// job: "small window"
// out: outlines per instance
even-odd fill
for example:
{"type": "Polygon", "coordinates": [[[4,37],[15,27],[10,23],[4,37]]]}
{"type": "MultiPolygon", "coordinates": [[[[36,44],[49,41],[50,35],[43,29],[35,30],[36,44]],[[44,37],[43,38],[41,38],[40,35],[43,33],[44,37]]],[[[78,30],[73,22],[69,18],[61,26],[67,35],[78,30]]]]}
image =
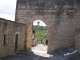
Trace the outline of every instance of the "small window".
{"type": "Polygon", "coordinates": [[[6,35],[4,35],[3,45],[4,45],[8,44],[6,42],[7,37],[6,39],[6,35]]]}

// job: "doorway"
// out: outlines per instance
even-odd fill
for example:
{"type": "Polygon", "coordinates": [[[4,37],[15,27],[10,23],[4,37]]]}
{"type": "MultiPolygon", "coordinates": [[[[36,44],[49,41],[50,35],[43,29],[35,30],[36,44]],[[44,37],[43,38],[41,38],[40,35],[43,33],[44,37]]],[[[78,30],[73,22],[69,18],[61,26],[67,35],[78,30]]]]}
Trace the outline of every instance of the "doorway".
{"type": "Polygon", "coordinates": [[[16,34],[15,37],[15,52],[17,52],[18,48],[18,34],[16,34]]]}

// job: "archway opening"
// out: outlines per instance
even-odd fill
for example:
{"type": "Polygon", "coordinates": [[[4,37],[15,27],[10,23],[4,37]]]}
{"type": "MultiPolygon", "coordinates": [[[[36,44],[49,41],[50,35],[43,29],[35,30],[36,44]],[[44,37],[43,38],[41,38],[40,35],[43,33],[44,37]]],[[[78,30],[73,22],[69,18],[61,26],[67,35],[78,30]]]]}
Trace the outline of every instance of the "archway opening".
{"type": "Polygon", "coordinates": [[[48,34],[47,25],[41,20],[37,20],[33,21],[33,27],[32,34],[33,32],[32,37],[32,41],[33,39],[32,44],[32,50],[36,49],[38,52],[43,51],[44,53],[44,50],[47,54],[48,41],[48,34]]]}
{"type": "Polygon", "coordinates": [[[46,45],[48,44],[48,39],[46,38],[48,34],[47,26],[43,21],[39,20],[35,20],[33,23],[33,37],[32,38],[33,40],[36,39],[35,45],[41,44],[46,45]]]}

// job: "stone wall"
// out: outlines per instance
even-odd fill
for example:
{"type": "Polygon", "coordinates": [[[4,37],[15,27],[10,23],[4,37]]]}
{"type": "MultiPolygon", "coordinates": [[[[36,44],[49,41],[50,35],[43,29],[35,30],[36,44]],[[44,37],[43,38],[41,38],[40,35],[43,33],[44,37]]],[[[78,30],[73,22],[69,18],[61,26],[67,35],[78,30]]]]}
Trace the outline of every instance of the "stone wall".
{"type": "Polygon", "coordinates": [[[33,30],[32,35],[32,45],[33,47],[36,46],[36,40],[37,42],[36,38],[37,40],[36,35],[36,34],[35,30],[33,30]]]}
{"type": "MultiPolygon", "coordinates": [[[[77,28],[75,31],[75,47],[80,54],[80,16],[78,16],[78,20],[79,18],[77,25],[76,29],[77,28]]],[[[79,14],[80,14],[80,13],[79,12],[79,14]]]]}
{"type": "MultiPolygon", "coordinates": [[[[75,36],[74,38],[75,34],[75,30],[77,29],[76,26],[77,28],[77,23],[78,21],[76,20],[80,20],[76,17],[80,16],[79,14],[80,12],[79,13],[80,7],[80,0],[73,0],[75,1],[71,0],[17,0],[16,15],[16,22],[27,24],[27,26],[31,26],[29,25],[33,23],[33,21],[40,19],[38,20],[41,20],[46,23],[48,30],[49,39],[48,42],[49,40],[48,45],[48,52],[50,52],[61,49],[69,48],[73,46],[74,46],[75,40],[75,36]]],[[[31,35],[30,34],[26,35],[30,37],[28,38],[31,38],[31,35]]],[[[28,34],[30,29],[30,31],[33,30],[29,28],[28,30],[28,34]]],[[[30,42],[31,40],[32,39],[28,39],[26,40],[30,42]]]]}
{"type": "Polygon", "coordinates": [[[75,37],[75,47],[80,54],[80,28],[79,31],[76,32],[75,37]]]}
{"type": "Polygon", "coordinates": [[[3,57],[4,57],[11,54],[15,52],[15,41],[16,37],[15,39],[17,33],[18,35],[18,41],[17,39],[18,43],[18,46],[17,51],[21,50],[25,50],[24,49],[25,42],[24,44],[25,40],[25,29],[26,25],[14,22],[1,18],[0,19],[0,58],[3,57]]]}

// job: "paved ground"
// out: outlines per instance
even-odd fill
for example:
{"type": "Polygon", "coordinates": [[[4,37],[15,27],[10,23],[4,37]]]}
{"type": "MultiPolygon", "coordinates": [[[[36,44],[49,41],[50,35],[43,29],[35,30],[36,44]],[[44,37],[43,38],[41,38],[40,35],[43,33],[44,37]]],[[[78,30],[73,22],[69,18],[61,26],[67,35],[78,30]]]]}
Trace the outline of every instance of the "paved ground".
{"type": "Polygon", "coordinates": [[[32,47],[32,50],[30,51],[22,51],[15,54],[13,54],[7,57],[2,59],[3,60],[49,60],[49,55],[47,53],[47,46],[45,46],[41,44],[39,45],[35,46],[37,47],[32,47]]]}
{"type": "Polygon", "coordinates": [[[80,56],[77,52],[77,50],[75,50],[72,48],[69,49],[56,51],[49,54],[47,54],[47,46],[45,46],[41,44],[38,45],[34,47],[33,46],[31,51],[21,51],[15,54],[13,54],[9,56],[2,59],[3,60],[80,60],[80,56]]]}
{"type": "Polygon", "coordinates": [[[37,45],[36,47],[32,47],[32,51],[35,52],[33,53],[39,56],[45,57],[49,57],[51,55],[47,54],[47,46],[45,46],[41,44],[37,45]]]}

